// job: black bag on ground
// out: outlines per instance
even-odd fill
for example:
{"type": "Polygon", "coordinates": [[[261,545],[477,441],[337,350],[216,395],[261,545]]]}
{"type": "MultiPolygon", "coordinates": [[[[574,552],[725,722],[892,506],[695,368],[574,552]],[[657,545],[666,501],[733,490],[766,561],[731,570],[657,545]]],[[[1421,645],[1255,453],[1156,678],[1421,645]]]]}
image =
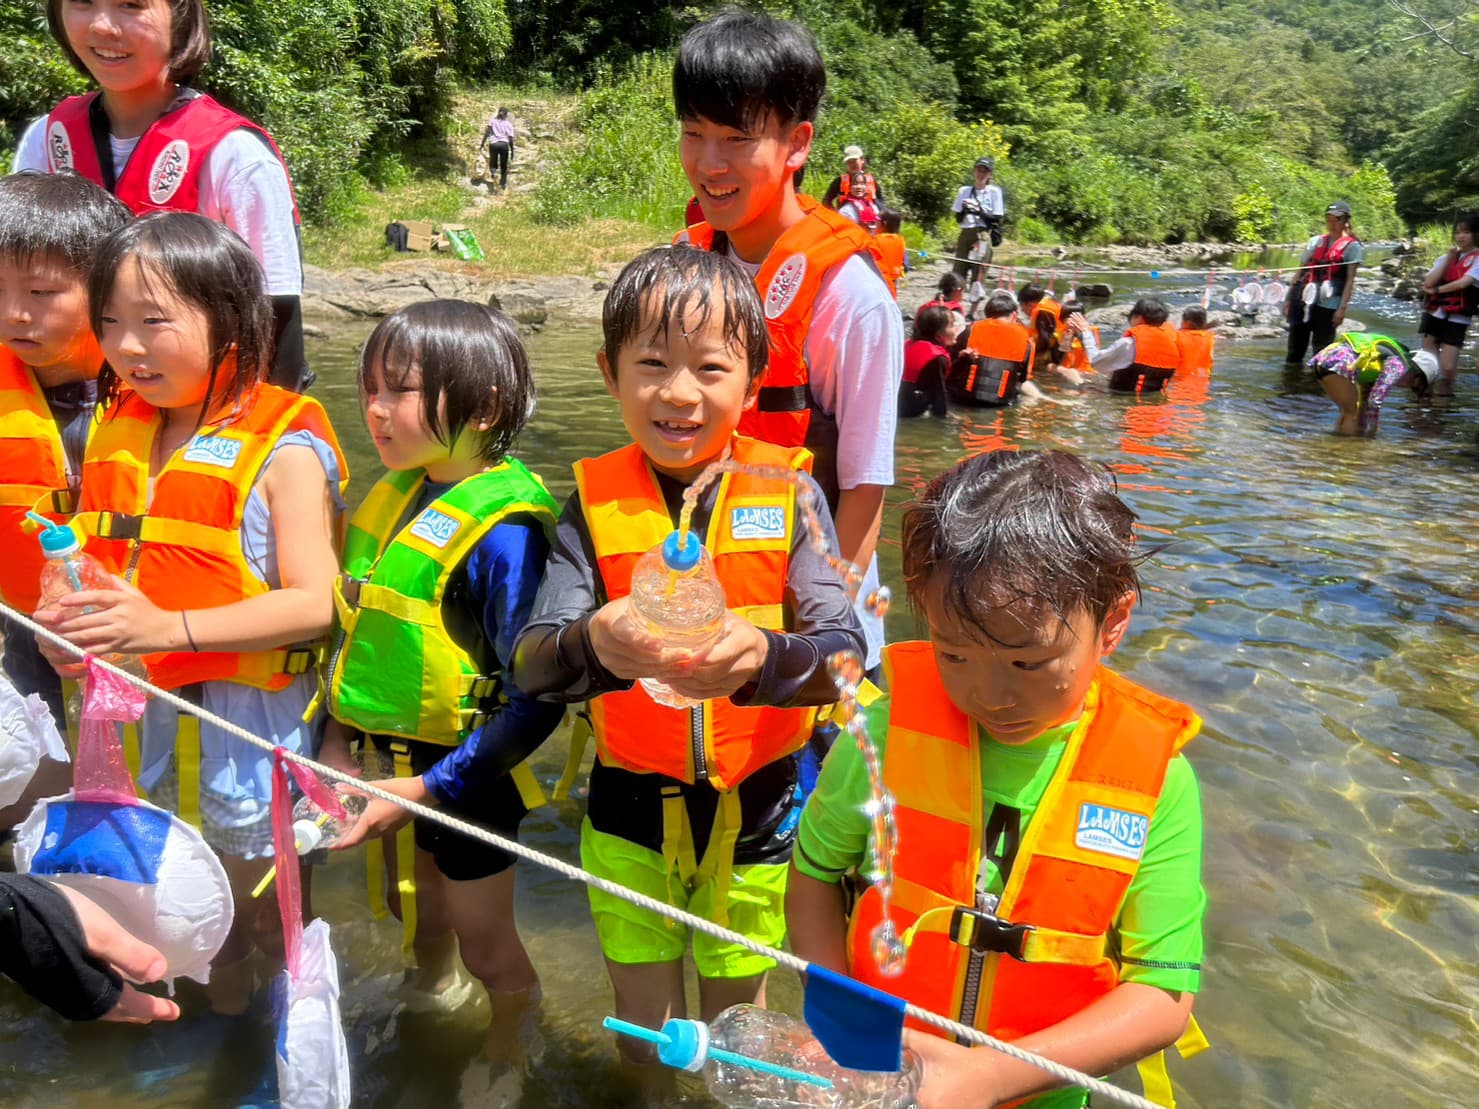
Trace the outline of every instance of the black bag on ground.
{"type": "Polygon", "coordinates": [[[408,250],[408,239],[409,231],[405,224],[397,221],[388,224],[385,229],[385,242],[386,246],[397,251],[403,252],[408,250]]]}

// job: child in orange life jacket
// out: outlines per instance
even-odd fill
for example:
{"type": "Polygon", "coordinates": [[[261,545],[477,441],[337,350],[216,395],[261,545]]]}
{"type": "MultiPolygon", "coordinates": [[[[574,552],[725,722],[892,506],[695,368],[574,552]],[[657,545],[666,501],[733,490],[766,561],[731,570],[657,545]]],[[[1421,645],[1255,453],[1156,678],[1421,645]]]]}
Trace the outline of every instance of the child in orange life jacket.
{"type": "Polygon", "coordinates": [[[908,251],[904,238],[899,232],[901,224],[901,215],[897,210],[889,208],[879,208],[879,229],[874,237],[881,255],[880,265],[882,274],[892,294],[897,299],[899,283],[903,275],[911,269],[908,258],[908,251]]]}
{"type": "Polygon", "coordinates": [[[1419,328],[1423,349],[1437,356],[1441,370],[1441,379],[1434,387],[1434,395],[1442,396],[1452,395],[1457,373],[1458,358],[1467,330],[1479,305],[1479,212],[1459,217],[1453,227],[1453,247],[1439,258],[1423,280],[1422,287],[1427,298],[1419,328]]]}
{"type": "Polygon", "coordinates": [[[1201,305],[1193,304],[1182,309],[1180,327],[1176,334],[1179,353],[1178,373],[1193,374],[1205,374],[1211,371],[1213,364],[1213,350],[1215,343],[1215,333],[1207,327],[1207,312],[1201,305]]]}
{"type": "Polygon", "coordinates": [[[1131,309],[1128,328],[1120,339],[1107,347],[1101,348],[1095,335],[1081,316],[1073,320],[1071,326],[1082,343],[1094,370],[1103,375],[1108,389],[1117,392],[1160,391],[1175,374],[1180,362],[1180,352],[1175,332],[1166,327],[1170,310],[1160,298],[1146,296],[1137,300],[1131,309]]]}
{"type": "Polygon", "coordinates": [[[1088,332],[1096,343],[1099,337],[1098,328],[1087,323],[1082,305],[1073,300],[1065,300],[1060,307],[1059,323],[1049,368],[1063,383],[1081,388],[1094,371],[1080,335],[1080,328],[1088,332]]]}
{"type": "Polygon", "coordinates": [[[1035,335],[1017,319],[1017,302],[1008,290],[995,290],[984,302],[983,315],[957,343],[961,348],[953,361],[947,383],[950,399],[960,404],[993,407],[999,407],[1014,400],[1028,379],[1035,356],[1035,335]]]}
{"type": "MultiPolygon", "coordinates": [[[[327,665],[329,725],[320,759],[354,773],[348,750],[350,734],[363,731],[396,759],[399,775],[378,784],[392,792],[517,838],[519,823],[544,797],[523,760],[548,737],[563,715],[563,707],[539,703],[507,682],[514,642],[531,609],[548,553],[556,505],[537,478],[508,453],[534,405],[534,385],[523,344],[508,318],[481,305],[443,299],[412,304],[381,320],[363,350],[359,379],[366,422],[386,472],[351,518],[336,603],[341,615],[327,665]]],[[[438,995],[455,981],[457,954],[492,997],[495,1027],[506,1034],[538,993],[538,978],[515,928],[513,856],[417,818],[386,800],[373,799],[338,848],[403,828],[395,860],[416,872],[415,912],[407,919],[421,979],[438,995]]]]}
{"type": "MultiPolygon", "coordinates": [[[[89,276],[90,315],[106,362],[99,384],[107,409],[88,446],[75,529],[86,538],[86,549],[122,576],[115,588],[70,594],[36,617],[89,652],[143,654],[151,680],[289,750],[310,754],[317,747],[318,722],[304,723],[318,695],[316,647],[331,626],[333,583],[339,567],[333,540],[348,472],[333,432],[318,402],[264,382],[270,359],[271,312],[260,268],[247,246],[226,227],[196,214],[158,213],[126,225],[98,246],[89,276]]],[[[271,755],[154,698],[142,719],[139,783],[156,802],[197,823],[226,866],[236,898],[236,920],[215,966],[208,992],[218,1012],[241,1012],[251,996],[250,947],[279,955],[283,931],[274,898],[249,896],[271,862],[271,755]]]]}
{"type": "MultiPolygon", "coordinates": [[[[1090,1074],[1104,1074],[1175,1043],[1187,1028],[1202,961],[1201,813],[1193,768],[1178,752],[1201,725],[1192,709],[1144,689],[1100,665],[1125,636],[1138,589],[1133,518],[1106,471],[1064,451],[1000,451],[979,454],[933,481],[903,521],[903,559],[911,604],[928,622],[930,642],[892,644],[885,652],[890,694],[866,710],[870,734],[880,742],[884,782],[895,799],[898,834],[891,915],[901,935],[913,929],[903,974],[886,978],[872,959],[870,937],[882,919],[878,890],[866,889],[848,916],[840,879],[865,867],[870,828],[867,766],[852,744],[835,746],[801,820],[787,900],[787,920],[795,954],[1090,1074]]],[[[1033,1095],[1032,1109],[1083,1106],[1084,1090],[1057,1089],[1047,1073],[987,1049],[969,1049],[913,1031],[905,1040],[924,1060],[920,1107],[995,1106],[1033,1095]]]]}
{"type": "Polygon", "coordinates": [[[190,86],[212,52],[209,20],[202,0],[46,0],[51,34],[75,69],[98,84],[97,91],[67,98],[24,131],[14,169],[79,173],[117,195],[137,216],[160,210],[196,212],[226,224],[249,244],[262,266],[272,310],[274,383],[298,389],[306,372],[300,303],[302,276],[298,211],[284,161],[266,130],[190,86]]]}
{"type": "MultiPolygon", "coordinates": [[[[535,610],[516,647],[514,680],[526,692],[554,701],[590,700],[597,748],[580,845],[584,868],[775,946],[783,941],[782,897],[792,839],[796,752],[812,731],[814,708],[836,699],[825,660],[836,651],[862,653],[863,641],[846,587],[814,548],[791,483],[735,473],[708,485],[694,507],[693,532],[712,554],[729,609],[718,641],[696,653],[667,647],[633,622],[628,597],[635,560],[673,531],[686,487],[721,458],[805,471],[809,454],[736,435],[741,413],[755,403],[768,354],[764,312],[749,276],[722,255],[681,246],[646,252],[626,267],[608,292],[603,311],[605,344],[598,361],[633,443],[612,453],[576,463],[577,490],[564,508],[535,610]],[[660,707],[633,679],[654,677],[702,704],[689,710],[660,707]]],[[[591,907],[621,1018],[650,1026],[685,1012],[683,956],[689,945],[687,930],[600,891],[590,890],[591,907]]],[[[692,945],[704,1020],[737,1002],[763,1003],[771,960],[696,933],[692,945]]],[[[620,1048],[629,1059],[651,1056],[625,1037],[620,1048]]],[[[835,545],[833,528],[821,512],[822,535],[835,545]]]]}
{"type": "MultiPolygon", "coordinates": [[[[0,600],[27,615],[37,608],[43,557],[36,535],[22,525],[29,510],[61,523],[69,519],[79,493],[82,454],[96,415],[96,381],[103,358],[88,321],[86,271],[96,244],[132,217],[123,205],[96,186],[76,176],[54,179],[31,172],[0,178],[0,551],[0,600]]],[[[31,631],[0,617],[4,672],[21,694],[39,693],[60,725],[64,718],[60,678],[39,652],[31,631]]],[[[67,766],[47,759],[14,813],[0,808],[0,829],[10,828],[37,799],[66,791],[71,776],[67,766]]]]}

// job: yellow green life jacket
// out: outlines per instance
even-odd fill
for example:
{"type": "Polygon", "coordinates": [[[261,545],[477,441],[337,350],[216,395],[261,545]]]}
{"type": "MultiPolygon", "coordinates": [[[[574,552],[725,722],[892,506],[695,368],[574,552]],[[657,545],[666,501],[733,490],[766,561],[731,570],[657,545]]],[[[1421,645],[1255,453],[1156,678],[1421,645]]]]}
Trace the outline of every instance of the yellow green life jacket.
{"type": "Polygon", "coordinates": [[[1385,358],[1396,355],[1410,368],[1412,364],[1409,353],[1397,341],[1386,335],[1367,332],[1348,332],[1341,337],[1357,355],[1353,368],[1359,385],[1373,385],[1380,374],[1385,358]]]}
{"type": "Polygon", "coordinates": [[[456,746],[486,721],[500,694],[502,675],[490,646],[476,642],[466,647],[448,626],[443,601],[449,582],[489,529],[515,513],[532,516],[552,535],[557,506],[540,479],[517,460],[507,459],[493,468],[458,483],[401,526],[425,482],[425,471],[390,471],[376,484],[351,519],[345,544],[344,571],[334,586],[339,629],[328,668],[329,711],[337,720],[366,732],[456,746]]]}

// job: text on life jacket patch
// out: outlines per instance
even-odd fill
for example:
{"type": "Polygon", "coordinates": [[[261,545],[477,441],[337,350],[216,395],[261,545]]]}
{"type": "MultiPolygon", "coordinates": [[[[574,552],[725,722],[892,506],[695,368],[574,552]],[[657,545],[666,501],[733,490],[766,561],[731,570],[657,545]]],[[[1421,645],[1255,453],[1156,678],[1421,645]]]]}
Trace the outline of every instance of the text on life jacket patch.
{"type": "Polygon", "coordinates": [[[177,192],[185,177],[190,155],[188,143],[182,139],[176,139],[167,144],[156,158],[148,178],[150,201],[156,204],[164,204],[177,192]]]}
{"type": "Polygon", "coordinates": [[[460,529],[461,523],[454,518],[429,507],[412,524],[410,530],[411,534],[440,549],[445,547],[460,529]]]}
{"type": "Polygon", "coordinates": [[[183,457],[184,462],[211,466],[227,469],[234,467],[244,445],[242,440],[215,435],[197,434],[190,442],[185,451],[183,457]]]}
{"type": "Polygon", "coordinates": [[[763,506],[737,506],[731,509],[730,520],[731,537],[735,540],[759,540],[784,538],[786,531],[785,509],[780,505],[763,506]]]}
{"type": "Polygon", "coordinates": [[[1082,849],[1138,861],[1143,852],[1149,821],[1147,816],[1128,812],[1085,801],[1080,806],[1074,845],[1082,849]]]}
{"type": "Polygon", "coordinates": [[[65,127],[60,121],[52,121],[47,130],[47,145],[49,161],[52,172],[57,172],[74,169],[73,154],[69,136],[65,127]]]}
{"type": "Polygon", "coordinates": [[[805,254],[797,253],[788,258],[777,270],[771,280],[765,296],[765,314],[768,319],[776,319],[785,313],[797,296],[804,280],[807,268],[807,260],[805,254]]]}

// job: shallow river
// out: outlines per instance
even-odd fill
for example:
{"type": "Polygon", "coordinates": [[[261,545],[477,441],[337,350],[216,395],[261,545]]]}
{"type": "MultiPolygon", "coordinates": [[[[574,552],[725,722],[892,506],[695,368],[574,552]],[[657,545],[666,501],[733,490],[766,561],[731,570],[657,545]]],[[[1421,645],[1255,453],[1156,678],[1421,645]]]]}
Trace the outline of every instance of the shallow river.
{"type": "MultiPolygon", "coordinates": [[[[1144,597],[1114,664],[1147,686],[1187,699],[1207,724],[1188,752],[1200,778],[1206,815],[1207,963],[1197,1010],[1215,1050],[1171,1068],[1186,1106],[1450,1106],[1479,1104],[1479,866],[1479,650],[1474,527],[1479,518],[1475,377],[1460,377],[1461,402],[1442,410],[1394,395],[1377,441],[1333,438],[1334,407],[1281,370],[1279,347],[1223,345],[1209,388],[1192,385],[1144,402],[1106,398],[905,423],[898,436],[898,486],[889,496],[882,569],[898,590],[898,514],[925,481],[969,452],[1001,445],[1071,448],[1109,463],[1157,554],[1143,570],[1144,597]]],[[[369,917],[359,857],[339,857],[316,878],[316,907],[334,923],[357,1104],[391,1107],[618,1104],[624,1087],[600,1021],[610,1000],[582,888],[530,865],[520,868],[519,920],[547,995],[521,1072],[486,1057],[484,1002],[448,1015],[412,1011],[399,993],[398,930],[369,917]]],[[[8,1106],[206,1106],[267,1104],[270,1033],[260,1017],[232,1023],[196,1017],[171,1028],[70,1027],[0,985],[0,1104],[8,1106]]],[[[594,369],[595,330],[554,328],[530,339],[540,390],[539,413],[519,452],[561,498],[571,489],[569,461],[622,443],[620,420],[594,369]]],[[[358,418],[352,374],[360,327],[312,343],[319,388],[351,451],[357,500],[378,468],[358,418]]],[[[579,808],[570,802],[538,810],[523,825],[529,843],[575,860],[579,808]]],[[[1359,296],[1353,315],[1405,337],[1416,329],[1411,307],[1359,296]]],[[[552,781],[564,759],[563,733],[536,757],[541,776],[552,781]]],[[[773,1002],[796,1005],[795,979],[778,974],[773,1002]]],[[[917,634],[901,603],[889,623],[894,639],[917,634]]],[[[702,1104],[693,1085],[675,1095],[702,1104]]]]}

